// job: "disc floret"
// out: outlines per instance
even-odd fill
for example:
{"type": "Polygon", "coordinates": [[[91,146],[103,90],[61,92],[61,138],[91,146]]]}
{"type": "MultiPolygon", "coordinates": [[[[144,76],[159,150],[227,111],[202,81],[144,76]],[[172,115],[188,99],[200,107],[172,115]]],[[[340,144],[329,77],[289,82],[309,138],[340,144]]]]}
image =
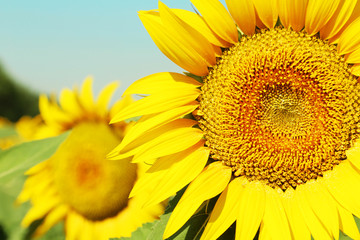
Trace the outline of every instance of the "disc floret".
{"type": "Polygon", "coordinates": [[[273,187],[279,187],[285,191],[290,186],[294,188],[298,185],[319,177],[346,158],[345,152],[359,135],[359,104],[360,88],[358,82],[349,71],[349,67],[338,54],[335,46],[306,33],[278,28],[262,31],[252,36],[242,38],[240,42],[227,50],[205,79],[199,99],[200,106],[196,116],[203,131],[213,159],[221,161],[233,169],[234,176],[245,176],[250,180],[260,180],[273,187]]]}

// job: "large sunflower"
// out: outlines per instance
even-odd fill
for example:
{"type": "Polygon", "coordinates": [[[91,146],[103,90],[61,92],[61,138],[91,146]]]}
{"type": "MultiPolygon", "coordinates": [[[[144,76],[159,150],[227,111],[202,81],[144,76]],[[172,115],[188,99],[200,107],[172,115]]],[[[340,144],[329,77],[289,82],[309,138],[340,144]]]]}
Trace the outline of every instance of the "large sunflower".
{"type": "Polygon", "coordinates": [[[93,81],[89,78],[84,81],[81,91],[65,89],[60,94],[60,107],[54,99],[49,101],[45,95],[40,97],[40,112],[45,122],[49,135],[56,135],[68,129],[72,129],[71,133],[50,158],[27,171],[28,176],[23,189],[17,200],[19,202],[31,201],[32,207],[24,218],[22,224],[27,227],[36,220],[42,219],[40,226],[36,229],[35,236],[41,235],[59,221],[65,220],[66,239],[106,240],[112,237],[130,236],[132,231],[146,222],[152,221],[162,214],[164,205],[160,204],[146,209],[141,209],[142,196],[129,200],[128,195],[136,180],[147,169],[143,165],[130,163],[130,159],[120,162],[106,161],[106,154],[121,141],[128,125],[124,121],[109,127],[108,123],[113,114],[131,101],[128,97],[115,103],[109,111],[108,106],[111,96],[117,87],[116,83],[108,85],[100,94],[97,101],[94,101],[91,88],[93,81]]]}
{"type": "Polygon", "coordinates": [[[339,238],[339,230],[355,239],[360,238],[353,216],[360,217],[360,121],[360,85],[357,77],[360,73],[360,1],[272,0],[225,0],[229,11],[217,0],[190,0],[200,14],[178,9],[170,9],[160,2],[158,10],[139,12],[140,19],[156,44],[167,57],[190,73],[185,75],[174,73],[158,73],[138,80],[125,91],[124,95],[141,94],[144,98],[129,105],[113,118],[112,123],[132,117],[142,115],[141,119],[128,131],[121,144],[108,156],[112,159],[125,159],[134,154],[133,162],[154,162],[151,168],[136,184],[130,195],[135,196],[145,189],[153,190],[146,205],[158,203],[189,184],[184,194],[171,215],[164,234],[164,238],[171,236],[189,219],[204,202],[219,195],[202,235],[202,239],[216,239],[236,221],[236,239],[253,239],[258,230],[260,239],[328,239],[339,238]]]}

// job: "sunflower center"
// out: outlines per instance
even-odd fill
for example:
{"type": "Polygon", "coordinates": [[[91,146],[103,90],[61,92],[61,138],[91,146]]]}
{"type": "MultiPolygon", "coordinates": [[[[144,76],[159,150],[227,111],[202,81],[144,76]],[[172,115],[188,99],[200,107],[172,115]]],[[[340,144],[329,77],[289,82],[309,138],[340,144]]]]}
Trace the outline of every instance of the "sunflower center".
{"type": "Polygon", "coordinates": [[[129,162],[129,160],[117,161],[106,160],[106,154],[112,150],[121,141],[110,127],[102,123],[83,123],[73,128],[69,136],[62,144],[50,160],[55,177],[55,183],[62,199],[81,215],[90,220],[101,220],[115,215],[127,206],[129,194],[136,179],[136,165],[129,162]]]}
{"type": "Polygon", "coordinates": [[[360,87],[356,79],[350,74],[348,66],[337,53],[336,47],[308,34],[278,28],[263,31],[249,37],[243,37],[241,41],[226,51],[204,80],[199,99],[200,106],[195,117],[198,119],[200,128],[204,131],[207,146],[211,149],[211,158],[221,161],[233,169],[234,176],[245,176],[250,180],[260,180],[273,187],[279,187],[285,190],[290,186],[294,188],[298,185],[319,177],[346,158],[345,151],[358,136],[360,127],[359,121],[360,103],[360,87]]]}

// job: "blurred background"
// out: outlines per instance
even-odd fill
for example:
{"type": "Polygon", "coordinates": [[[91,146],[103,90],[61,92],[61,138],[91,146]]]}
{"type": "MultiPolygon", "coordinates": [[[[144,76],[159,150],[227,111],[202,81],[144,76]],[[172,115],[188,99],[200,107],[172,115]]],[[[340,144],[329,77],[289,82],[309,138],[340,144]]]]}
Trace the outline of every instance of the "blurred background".
{"type": "MultiPolygon", "coordinates": [[[[107,83],[118,79],[122,84],[117,96],[121,94],[131,83],[140,78],[153,73],[164,71],[170,71],[183,72],[180,68],[169,60],[160,52],[147,33],[137,15],[137,11],[155,9],[159,3],[155,0],[144,0],[124,1],[116,0],[98,1],[90,0],[56,1],[36,0],[32,1],[18,0],[7,1],[0,0],[0,27],[1,31],[0,44],[0,115],[15,121],[23,114],[35,115],[36,109],[37,93],[58,93],[62,88],[67,87],[71,88],[74,84],[80,85],[85,77],[91,74],[94,78],[94,92],[98,93],[107,83]]],[[[163,2],[172,8],[193,9],[190,0],[164,0],[163,2]]]]}

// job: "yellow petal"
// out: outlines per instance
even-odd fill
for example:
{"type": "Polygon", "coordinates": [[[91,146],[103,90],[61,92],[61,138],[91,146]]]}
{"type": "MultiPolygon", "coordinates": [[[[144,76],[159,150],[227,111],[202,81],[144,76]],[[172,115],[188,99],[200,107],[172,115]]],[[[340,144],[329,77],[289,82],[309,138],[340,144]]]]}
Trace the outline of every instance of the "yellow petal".
{"type": "Polygon", "coordinates": [[[225,41],[215,34],[206,23],[203,18],[199,15],[190,11],[185,10],[181,9],[172,9],[173,12],[181,19],[186,23],[191,26],[197,31],[203,35],[209,42],[216,46],[221,46],[219,47],[227,48],[231,46],[231,44],[225,41]]]}
{"type": "Polygon", "coordinates": [[[290,28],[290,27],[294,30],[298,32],[302,30],[304,28],[305,24],[305,17],[307,8],[308,0],[291,0],[293,1],[285,0],[278,0],[278,9],[279,15],[282,25],[286,28],[290,28]]]}
{"type": "MultiPolygon", "coordinates": [[[[57,194],[57,189],[54,187],[50,188],[48,188],[47,191],[43,191],[42,194],[40,191],[35,194],[33,194],[31,200],[34,206],[38,205],[42,205],[45,201],[54,202],[58,201],[59,197],[57,194]]],[[[36,187],[33,191],[37,191],[36,187]]],[[[45,179],[44,181],[46,181],[45,179]]]]}
{"type": "MultiPolygon", "coordinates": [[[[146,173],[138,179],[134,186],[129,195],[129,199],[140,194],[143,194],[149,192],[153,192],[153,190],[158,184],[161,180],[165,174],[168,169],[174,164],[176,164],[176,162],[172,162],[168,161],[163,164],[167,163],[167,166],[161,165],[162,168],[156,166],[160,165],[160,163],[154,167],[154,168],[151,172],[147,173],[146,173]]],[[[144,199],[142,199],[142,202],[138,205],[142,206],[147,203],[148,198],[144,199]]],[[[170,158],[170,156],[167,156],[163,158],[166,159],[170,158]]],[[[179,156],[179,152],[178,154],[174,154],[174,155],[179,156]]]]}
{"type": "Polygon", "coordinates": [[[163,238],[167,238],[174,234],[178,229],[180,229],[193,214],[204,201],[216,196],[224,190],[230,180],[232,173],[231,167],[224,166],[221,162],[215,161],[217,162],[212,163],[205,168],[201,174],[192,181],[181,198],[179,202],[172,213],[168,222],[164,233],[163,238]]]}
{"type": "Polygon", "coordinates": [[[275,0],[253,0],[254,5],[259,18],[264,25],[268,28],[274,28],[275,25],[277,21],[278,17],[277,1],[275,0]]]}
{"type": "Polygon", "coordinates": [[[123,95],[138,94],[150,94],[161,93],[165,91],[172,90],[176,89],[178,91],[194,89],[202,85],[199,82],[192,78],[182,74],[169,72],[163,72],[159,73],[155,73],[143,78],[136,81],[127,88],[123,94],[123,95]]]}
{"type": "MultiPolygon", "coordinates": [[[[175,194],[195,178],[204,168],[207,162],[209,155],[209,149],[203,147],[204,143],[205,142],[201,142],[193,146],[188,149],[177,155],[178,159],[170,168],[166,170],[162,178],[158,183],[153,190],[147,203],[144,207],[152,205],[160,202],[166,199],[175,194]]],[[[164,165],[164,161],[169,161],[169,158],[161,161],[164,165]]],[[[159,163],[159,159],[154,165],[159,163]]],[[[150,169],[149,168],[149,172],[154,170],[150,169]]]]}
{"type": "Polygon", "coordinates": [[[337,207],[339,215],[339,226],[341,231],[353,239],[360,239],[360,234],[357,226],[354,219],[353,215],[348,211],[341,206],[339,204],[337,207]]]}
{"type": "Polygon", "coordinates": [[[113,118],[110,123],[113,123],[125,120],[126,119],[138,116],[156,113],[166,111],[178,107],[182,106],[188,103],[193,101],[197,98],[200,93],[200,90],[196,89],[186,91],[178,92],[180,91],[168,91],[161,93],[148,96],[133,103],[126,107],[113,118]]]}
{"type": "Polygon", "coordinates": [[[317,33],[330,19],[334,14],[339,4],[340,0],[327,1],[309,0],[305,20],[305,29],[308,34],[312,35],[317,33]]]}
{"type": "Polygon", "coordinates": [[[33,236],[36,237],[38,237],[42,235],[46,232],[57,223],[64,219],[67,214],[69,210],[69,208],[65,205],[61,205],[59,206],[58,206],[54,209],[47,215],[46,216],[44,220],[41,224],[36,230],[33,236]]]}
{"type": "Polygon", "coordinates": [[[359,48],[360,40],[360,36],[359,32],[360,26],[360,18],[359,18],[349,25],[349,26],[342,34],[339,39],[338,47],[338,51],[340,55],[346,54],[354,51],[358,49],[359,48]]]}
{"type": "Polygon", "coordinates": [[[243,194],[244,188],[241,181],[238,177],[229,183],[229,184],[224,190],[218,199],[212,211],[210,218],[202,235],[200,240],[212,239],[216,239],[229,228],[229,227],[236,219],[238,215],[240,206],[238,201],[239,197],[243,194]]]}
{"type": "Polygon", "coordinates": [[[117,148],[118,151],[120,151],[128,144],[134,140],[139,137],[147,131],[152,129],[156,127],[159,127],[183,116],[193,111],[198,106],[198,102],[194,102],[187,105],[172,109],[158,114],[153,117],[149,118],[145,120],[140,119],[133,127],[131,127],[120,144],[117,148]]]}
{"type": "Polygon", "coordinates": [[[268,186],[265,186],[266,199],[264,215],[263,220],[260,227],[260,232],[259,239],[291,239],[290,227],[287,218],[284,207],[283,198],[279,195],[284,193],[280,189],[278,191],[268,186]]]}
{"type": "Polygon", "coordinates": [[[69,114],[74,116],[77,117],[81,114],[82,110],[81,105],[80,107],[79,102],[77,97],[77,93],[68,89],[65,89],[61,91],[61,92],[59,100],[60,102],[61,108],[69,114]]]}
{"type": "Polygon", "coordinates": [[[346,63],[351,64],[359,64],[360,62],[360,48],[359,48],[354,51],[346,55],[345,54],[345,59],[346,63]]]}
{"type": "Polygon", "coordinates": [[[170,35],[168,33],[168,29],[164,25],[161,20],[158,12],[148,11],[140,11],[138,14],[143,24],[151,37],[160,50],[171,60],[178,65],[188,71],[196,75],[200,76],[204,76],[208,74],[208,67],[207,63],[199,54],[195,52],[193,48],[182,41],[179,37],[170,35]]]}
{"type": "Polygon", "coordinates": [[[189,132],[194,131],[190,128],[198,122],[190,119],[178,119],[162,126],[156,128],[148,132],[140,138],[136,139],[126,146],[120,151],[118,146],[108,154],[108,158],[112,160],[122,159],[127,158],[136,154],[144,149],[148,149],[150,145],[152,145],[154,140],[158,141],[165,138],[164,136],[175,135],[185,129],[190,129],[189,132]]]}
{"type": "Polygon", "coordinates": [[[87,111],[92,112],[96,109],[94,109],[95,104],[93,95],[92,88],[93,79],[92,77],[88,77],[84,80],[79,96],[79,100],[81,103],[81,104],[87,111]]]}
{"type": "Polygon", "coordinates": [[[231,17],[224,6],[217,0],[190,0],[199,11],[202,15],[206,22],[215,33],[224,40],[232,44],[238,43],[238,33],[235,25],[231,17]]]}
{"type": "Polygon", "coordinates": [[[259,17],[259,13],[258,15],[257,11],[255,11],[256,22],[256,26],[261,29],[265,29],[268,27],[266,26],[265,25],[261,20],[259,17]]]}
{"type": "Polygon", "coordinates": [[[169,132],[162,135],[149,142],[145,145],[139,151],[134,157],[132,161],[133,163],[140,162],[146,162],[149,160],[168,155],[182,151],[194,145],[200,141],[203,137],[203,133],[200,129],[194,128],[181,128],[169,132]]]}
{"type": "Polygon", "coordinates": [[[97,112],[96,113],[103,117],[107,117],[106,116],[109,111],[108,112],[109,103],[113,94],[114,94],[115,90],[119,87],[119,83],[118,82],[114,82],[109,84],[100,92],[100,93],[97,100],[96,105],[97,112]]]}
{"type": "Polygon", "coordinates": [[[352,74],[359,77],[360,75],[360,64],[354,64],[351,68],[350,70],[352,74]]]}
{"type": "Polygon", "coordinates": [[[292,238],[292,239],[297,240],[310,240],[311,238],[311,234],[301,213],[298,205],[295,198],[295,190],[291,188],[288,188],[285,193],[283,197],[284,197],[284,205],[287,217],[288,217],[289,222],[291,230],[292,238]]]}
{"type": "MultiPolygon", "coordinates": [[[[309,187],[305,186],[305,184],[301,185],[299,185],[296,190],[296,195],[295,195],[297,203],[300,209],[300,211],[304,219],[306,219],[306,223],[312,235],[315,239],[332,239],[332,234],[326,230],[325,226],[322,225],[322,223],[317,217],[309,201],[307,195],[308,197],[309,193],[307,193],[309,187]]],[[[316,200],[320,200],[316,198],[316,200]]]]}
{"type": "Polygon", "coordinates": [[[64,113],[55,103],[50,102],[46,95],[42,94],[39,98],[39,108],[41,115],[46,123],[50,124],[51,125],[55,120],[55,123],[60,122],[67,124],[67,123],[70,124],[73,120],[69,115],[64,113]]]}
{"type": "Polygon", "coordinates": [[[181,19],[171,10],[164,4],[159,0],[159,9],[160,15],[162,22],[166,29],[168,29],[168,33],[174,36],[178,36],[184,44],[188,45],[189,48],[193,48],[193,50],[197,53],[206,61],[208,66],[210,67],[216,64],[215,52],[212,45],[202,34],[197,31],[190,25],[186,23],[181,19]]]}
{"type": "Polygon", "coordinates": [[[83,230],[84,220],[81,216],[76,213],[72,212],[71,211],[68,215],[66,220],[65,223],[66,239],[69,240],[76,240],[80,237],[78,237],[81,233],[83,230]]]}
{"type": "Polygon", "coordinates": [[[42,162],[41,162],[36,165],[32,167],[24,173],[27,175],[32,175],[37,173],[43,170],[49,166],[49,162],[50,161],[46,160],[42,162]]]}
{"type": "Polygon", "coordinates": [[[45,216],[48,212],[60,203],[60,200],[57,198],[51,198],[44,201],[43,200],[42,204],[37,204],[32,207],[27,213],[21,223],[21,224],[23,227],[27,227],[33,222],[36,220],[38,220],[45,216]]]}
{"type": "Polygon", "coordinates": [[[320,37],[323,39],[327,39],[331,38],[337,34],[349,19],[354,9],[357,2],[357,0],[340,0],[339,6],[338,7],[334,14],[327,24],[320,30],[320,37]]]}
{"type": "Polygon", "coordinates": [[[269,231],[270,229],[266,227],[267,228],[262,228],[260,227],[258,240],[272,240],[272,236],[269,231]]]}
{"type": "Polygon", "coordinates": [[[360,171],[360,141],[356,141],[353,147],[346,151],[347,160],[359,171],[360,171]]]}
{"type": "Polygon", "coordinates": [[[335,239],[339,239],[339,228],[338,215],[336,205],[334,200],[326,188],[320,183],[323,179],[318,179],[312,183],[312,181],[304,184],[305,188],[304,194],[313,211],[317,218],[320,222],[325,228],[335,239]]]}
{"type": "Polygon", "coordinates": [[[49,192],[54,192],[54,188],[50,188],[50,190],[46,190],[53,184],[52,179],[51,172],[46,169],[43,170],[45,171],[40,171],[40,172],[34,175],[28,176],[28,177],[25,182],[22,190],[20,194],[16,200],[16,204],[22,203],[27,201],[32,198],[36,198],[37,199],[39,195],[43,197],[45,191],[48,195],[49,192]]]}
{"type": "Polygon", "coordinates": [[[359,175],[352,167],[348,161],[344,161],[337,166],[335,166],[333,170],[324,173],[324,184],[329,190],[329,191],[334,198],[338,202],[347,210],[358,217],[360,217],[360,191],[359,186],[360,184],[359,175]]]}
{"type": "Polygon", "coordinates": [[[23,189],[19,195],[16,200],[16,204],[19,204],[27,201],[31,199],[31,197],[37,196],[39,195],[43,195],[44,191],[48,192],[47,188],[51,187],[52,183],[51,175],[49,174],[44,175],[42,174],[38,174],[27,178],[25,183],[23,189]]]}
{"type": "Polygon", "coordinates": [[[78,236],[77,240],[96,240],[98,239],[95,234],[96,234],[94,224],[94,222],[90,222],[85,219],[84,223],[83,224],[82,229],[80,229],[80,232],[78,236]]]}
{"type": "Polygon", "coordinates": [[[133,95],[124,95],[126,96],[122,96],[119,100],[114,103],[110,110],[109,116],[110,114],[110,119],[111,119],[119,112],[123,109],[131,104],[135,101],[132,96],[133,95]]]}
{"type": "Polygon", "coordinates": [[[243,184],[244,189],[238,200],[240,205],[239,209],[237,213],[236,226],[236,239],[253,240],[259,227],[264,214],[265,205],[266,201],[264,187],[262,183],[253,181],[249,182],[241,178],[237,178],[239,182],[243,184]]]}
{"type": "Polygon", "coordinates": [[[226,4],[232,17],[235,21],[238,26],[244,34],[248,35],[252,35],[255,33],[256,23],[256,19],[254,6],[252,1],[246,0],[226,0],[226,4]]]}
{"type": "Polygon", "coordinates": [[[342,34],[348,27],[351,23],[359,17],[360,17],[360,1],[356,1],[356,4],[349,19],[348,20],[340,30],[332,37],[329,40],[330,43],[337,44],[339,40],[339,39],[342,34]]]}
{"type": "MultiPolygon", "coordinates": [[[[115,238],[119,236],[126,237],[130,237],[131,235],[131,233],[130,230],[127,231],[127,230],[124,225],[119,223],[117,227],[116,223],[116,220],[114,219],[115,221],[105,221],[107,220],[98,223],[96,226],[96,233],[99,235],[97,236],[99,240],[107,240],[115,238]],[[118,234],[116,230],[117,228],[121,228],[122,231],[123,229],[123,235],[120,235],[121,233],[118,234]],[[130,232],[130,233],[126,233],[129,232],[130,232]]],[[[129,223],[125,225],[128,225],[128,230],[130,227],[130,221],[129,223]]]]}

